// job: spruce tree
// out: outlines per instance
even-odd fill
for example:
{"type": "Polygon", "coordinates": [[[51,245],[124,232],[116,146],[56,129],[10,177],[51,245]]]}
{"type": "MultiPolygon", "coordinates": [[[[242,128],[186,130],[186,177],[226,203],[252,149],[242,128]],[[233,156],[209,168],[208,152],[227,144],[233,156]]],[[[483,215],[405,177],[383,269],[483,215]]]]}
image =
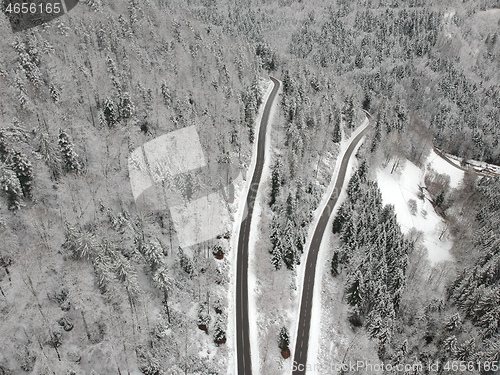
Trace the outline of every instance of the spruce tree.
{"type": "Polygon", "coordinates": [[[191,277],[193,273],[193,265],[190,259],[184,254],[183,250],[179,247],[178,253],[179,255],[179,260],[181,268],[191,277]]]}
{"type": "Polygon", "coordinates": [[[341,140],[342,139],[341,134],[340,123],[339,121],[335,121],[333,129],[333,132],[332,139],[334,143],[339,143],[341,140]]]}
{"type": "Polygon", "coordinates": [[[375,130],[371,145],[370,150],[372,153],[376,151],[381,140],[381,120],[379,115],[375,124],[375,130]]]}
{"type": "Polygon", "coordinates": [[[272,206],[276,203],[276,199],[279,194],[281,183],[281,173],[282,165],[280,161],[281,160],[276,160],[272,168],[271,181],[271,196],[270,205],[272,206]]]}
{"type": "Polygon", "coordinates": [[[12,170],[15,172],[20,184],[24,197],[31,198],[32,194],[32,190],[33,174],[31,163],[26,156],[20,152],[16,151],[9,155],[8,160],[12,170]]]}
{"type": "Polygon", "coordinates": [[[348,128],[351,129],[354,127],[355,115],[355,110],[354,99],[352,95],[348,97],[346,97],[344,105],[344,115],[346,123],[348,128]]]}
{"type": "Polygon", "coordinates": [[[103,110],[104,118],[108,127],[112,128],[113,127],[117,124],[118,120],[118,115],[115,106],[114,102],[109,98],[107,98],[104,103],[104,108],[103,110]]]}
{"type": "Polygon", "coordinates": [[[9,152],[8,148],[7,139],[3,131],[0,130],[0,161],[5,161],[9,152]]]}
{"type": "Polygon", "coordinates": [[[225,323],[222,317],[220,316],[219,316],[216,321],[215,325],[214,336],[214,341],[217,346],[219,346],[225,343],[226,341],[225,323]]]}
{"type": "Polygon", "coordinates": [[[5,191],[7,195],[8,203],[8,208],[11,210],[17,210],[21,208],[22,191],[21,186],[15,172],[7,165],[3,163],[4,164],[0,164],[0,186],[1,190],[5,191]]]}
{"type": "Polygon", "coordinates": [[[42,157],[52,174],[52,178],[57,180],[61,173],[61,159],[59,154],[53,145],[48,135],[40,129],[37,129],[38,147],[37,152],[42,155],[42,157]]]}
{"type": "Polygon", "coordinates": [[[289,343],[290,345],[288,329],[285,327],[281,327],[279,335],[279,340],[278,345],[281,350],[285,351],[289,349],[289,343]]]}
{"type": "Polygon", "coordinates": [[[346,291],[347,301],[351,306],[355,306],[359,307],[361,305],[363,292],[362,293],[363,283],[363,277],[359,269],[354,276],[349,286],[346,291]]]}
{"type": "Polygon", "coordinates": [[[275,244],[272,248],[271,253],[271,261],[275,269],[278,270],[281,268],[282,261],[283,255],[283,246],[282,241],[278,239],[275,244]]]}
{"type": "Polygon", "coordinates": [[[292,219],[287,219],[287,221],[283,235],[283,260],[287,268],[291,270],[295,268],[295,265],[299,263],[299,256],[295,245],[294,236],[295,230],[292,219]]]}
{"type": "Polygon", "coordinates": [[[281,263],[283,256],[283,252],[282,250],[283,246],[282,241],[282,237],[280,225],[278,221],[278,215],[274,215],[271,222],[270,227],[271,233],[270,238],[272,246],[270,253],[271,253],[271,261],[276,270],[279,270],[281,267],[281,263]]]}
{"type": "Polygon", "coordinates": [[[128,92],[124,92],[120,100],[119,108],[119,112],[120,118],[127,119],[128,119],[133,115],[135,108],[133,103],[128,92]]]}
{"type": "Polygon", "coordinates": [[[331,270],[332,276],[336,277],[339,273],[338,269],[339,263],[339,252],[337,251],[335,251],[332,258],[331,265],[331,270]]]}
{"type": "Polygon", "coordinates": [[[68,135],[61,129],[59,133],[59,142],[60,150],[64,165],[63,166],[64,171],[68,173],[71,172],[79,172],[81,169],[81,165],[79,161],[79,157],[73,148],[73,144],[70,140],[68,135]]]}

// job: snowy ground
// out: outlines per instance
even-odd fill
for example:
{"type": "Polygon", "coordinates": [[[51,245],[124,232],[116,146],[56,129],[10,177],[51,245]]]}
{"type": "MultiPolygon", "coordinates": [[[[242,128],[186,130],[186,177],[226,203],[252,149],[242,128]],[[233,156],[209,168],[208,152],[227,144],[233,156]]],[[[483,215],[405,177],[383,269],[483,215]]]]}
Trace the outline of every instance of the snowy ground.
{"type": "Polygon", "coordinates": [[[428,249],[428,258],[432,264],[453,259],[450,252],[453,243],[446,230],[446,225],[444,221],[434,210],[433,206],[427,198],[422,200],[418,198],[419,186],[425,186],[424,181],[425,173],[432,168],[435,172],[450,175],[450,187],[457,188],[465,173],[451,165],[432,151],[422,170],[409,161],[405,161],[401,167],[391,174],[392,162],[384,168],[377,171],[377,181],[380,187],[384,204],[390,204],[394,205],[398,221],[404,233],[408,233],[413,228],[423,233],[423,245],[428,249]],[[416,212],[411,212],[409,204],[410,200],[416,201],[416,212]]]}
{"type": "Polygon", "coordinates": [[[441,157],[434,152],[432,149],[430,154],[426,161],[425,166],[427,170],[431,168],[440,174],[447,174],[450,178],[450,187],[455,188],[459,185],[463,178],[464,173],[461,169],[454,167],[441,157]]]}

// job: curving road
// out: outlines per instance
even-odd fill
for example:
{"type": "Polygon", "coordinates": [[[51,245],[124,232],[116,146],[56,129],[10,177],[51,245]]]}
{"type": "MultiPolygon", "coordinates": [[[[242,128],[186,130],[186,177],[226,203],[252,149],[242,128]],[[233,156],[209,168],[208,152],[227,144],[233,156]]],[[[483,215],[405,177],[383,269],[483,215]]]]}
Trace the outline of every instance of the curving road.
{"type": "Polygon", "coordinates": [[[257,154],[256,163],[250,186],[246,200],[246,218],[242,221],[239,233],[237,257],[236,302],[236,318],[238,373],[240,375],[252,375],[249,330],[248,305],[248,254],[250,229],[254,205],[262,173],[265,157],[265,142],[270,113],[280,87],[280,81],[271,77],[274,87],[266,103],[260,125],[257,149],[257,154]]]}
{"type": "Polygon", "coordinates": [[[369,129],[368,124],[351,142],[346,151],[343,157],[332,194],[320,217],[312,238],[307,258],[300,309],[300,316],[298,324],[296,344],[294,353],[293,372],[294,375],[305,374],[307,361],[309,337],[311,321],[314,284],[316,267],[320,245],[331,214],[338,200],[339,194],[343,186],[349,161],[356,147],[369,129]]]}

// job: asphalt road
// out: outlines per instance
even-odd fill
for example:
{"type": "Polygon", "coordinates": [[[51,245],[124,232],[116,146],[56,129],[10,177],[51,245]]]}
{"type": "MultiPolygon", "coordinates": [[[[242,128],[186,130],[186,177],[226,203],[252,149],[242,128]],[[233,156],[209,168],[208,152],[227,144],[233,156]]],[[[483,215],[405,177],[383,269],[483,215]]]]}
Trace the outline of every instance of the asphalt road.
{"type": "Polygon", "coordinates": [[[265,157],[265,142],[270,113],[280,87],[280,81],[271,77],[274,87],[265,105],[263,115],[261,120],[258,140],[256,164],[246,201],[246,216],[242,222],[239,233],[237,260],[236,303],[236,320],[237,342],[238,375],[248,375],[252,374],[251,361],[251,356],[249,332],[248,303],[248,254],[250,227],[253,213],[253,209],[262,173],[265,157]]]}
{"type": "Polygon", "coordinates": [[[352,141],[345,153],[339,170],[333,192],[321,215],[311,241],[306,264],[300,311],[300,316],[298,326],[296,344],[294,354],[293,371],[293,375],[305,374],[307,361],[309,337],[310,331],[313,294],[316,267],[320,245],[331,214],[337,202],[339,194],[344,183],[349,160],[354,150],[368,130],[368,125],[364,130],[359,133],[352,141]]]}

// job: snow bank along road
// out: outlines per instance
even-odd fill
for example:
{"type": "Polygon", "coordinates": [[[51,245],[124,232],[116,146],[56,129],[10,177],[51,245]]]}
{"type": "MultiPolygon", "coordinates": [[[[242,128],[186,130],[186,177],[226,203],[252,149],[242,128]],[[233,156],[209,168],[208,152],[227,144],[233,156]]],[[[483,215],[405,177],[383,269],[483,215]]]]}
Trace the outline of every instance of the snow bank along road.
{"type": "Polygon", "coordinates": [[[280,81],[271,77],[274,87],[265,105],[260,125],[257,149],[257,154],[256,163],[250,186],[246,200],[246,206],[247,214],[241,225],[239,233],[237,257],[236,266],[237,266],[236,287],[236,322],[238,375],[248,375],[252,374],[251,361],[251,356],[249,332],[248,303],[248,253],[250,229],[254,205],[262,173],[265,156],[265,148],[266,132],[271,110],[280,87],[280,81]]]}
{"type": "Polygon", "coordinates": [[[298,325],[294,355],[293,370],[293,375],[305,374],[308,351],[314,285],[316,266],[321,242],[328,222],[331,214],[338,200],[342,186],[343,186],[349,161],[357,145],[366,134],[369,129],[368,124],[351,142],[343,156],[332,194],[321,215],[313,235],[307,257],[306,267],[304,277],[300,310],[300,315],[298,325]]]}

